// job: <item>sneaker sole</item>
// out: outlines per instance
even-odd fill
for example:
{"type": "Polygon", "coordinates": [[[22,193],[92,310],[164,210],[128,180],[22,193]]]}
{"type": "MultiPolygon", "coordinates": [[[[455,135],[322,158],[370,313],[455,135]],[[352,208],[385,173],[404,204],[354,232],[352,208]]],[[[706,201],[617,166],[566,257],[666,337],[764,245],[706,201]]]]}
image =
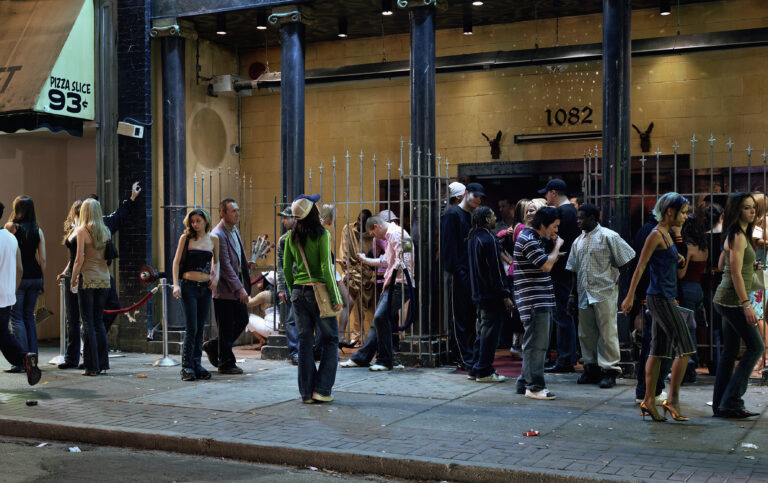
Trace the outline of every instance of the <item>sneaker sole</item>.
{"type": "Polygon", "coordinates": [[[25,367],[27,374],[28,385],[36,385],[40,381],[41,377],[41,370],[37,366],[37,354],[29,353],[25,360],[25,367]]]}

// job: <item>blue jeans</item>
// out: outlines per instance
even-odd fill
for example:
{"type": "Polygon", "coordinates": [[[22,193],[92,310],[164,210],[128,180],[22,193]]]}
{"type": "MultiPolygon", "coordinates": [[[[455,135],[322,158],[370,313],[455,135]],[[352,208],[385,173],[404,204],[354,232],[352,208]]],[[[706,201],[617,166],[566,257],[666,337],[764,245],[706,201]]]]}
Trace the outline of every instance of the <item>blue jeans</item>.
{"type": "Polygon", "coordinates": [[[181,279],[181,297],[184,309],[186,325],[182,358],[182,367],[196,371],[204,370],[201,362],[203,335],[205,326],[209,319],[212,293],[208,286],[208,282],[197,282],[181,279]]]}
{"type": "Polygon", "coordinates": [[[74,366],[79,365],[81,340],[80,335],[80,312],[78,298],[78,294],[73,294],[70,290],[71,277],[64,277],[66,316],[66,339],[65,362],[74,366]]]}
{"type": "Polygon", "coordinates": [[[548,349],[553,316],[551,311],[534,310],[529,319],[523,322],[524,331],[522,348],[523,358],[522,371],[517,381],[517,387],[520,388],[524,386],[534,392],[545,389],[544,368],[545,360],[548,349]]]}
{"type": "Polygon", "coordinates": [[[765,350],[765,345],[757,328],[751,325],[747,321],[742,307],[726,307],[718,304],[714,304],[715,309],[723,316],[722,333],[723,345],[717,370],[713,394],[713,411],[744,410],[744,402],[742,397],[746,391],[750,375],[759,359],[765,350]],[[733,368],[740,349],[740,342],[743,338],[746,348],[735,370],[733,368]]]}
{"type": "Polygon", "coordinates": [[[12,366],[24,367],[24,357],[25,353],[14,336],[10,333],[8,327],[12,306],[9,306],[0,308],[0,351],[12,366]]]}
{"type": "Polygon", "coordinates": [[[468,370],[469,374],[478,377],[485,377],[493,374],[495,370],[492,365],[494,360],[496,348],[498,344],[499,334],[505,319],[506,313],[504,306],[484,307],[479,308],[479,317],[476,324],[476,332],[477,336],[474,344],[473,367],[468,370]]]}
{"type": "Polygon", "coordinates": [[[337,369],[338,355],[338,323],[336,317],[319,318],[319,310],[314,295],[313,287],[308,285],[294,285],[292,290],[291,297],[295,315],[298,333],[298,353],[299,357],[298,370],[298,385],[301,396],[304,400],[311,399],[314,391],[324,396],[331,395],[337,369]],[[319,349],[321,353],[319,367],[315,366],[313,355],[313,345],[315,338],[315,331],[319,332],[319,349]]]}
{"type": "Polygon", "coordinates": [[[38,345],[34,315],[35,307],[37,299],[43,287],[43,283],[42,279],[22,279],[21,283],[16,291],[16,302],[11,311],[12,328],[14,336],[25,353],[29,352],[38,353],[38,345]]]}
{"type": "Polygon", "coordinates": [[[85,366],[88,371],[97,371],[109,369],[107,338],[103,320],[103,313],[109,288],[84,288],[80,287],[78,293],[78,299],[80,310],[80,317],[82,321],[83,337],[85,342],[83,356],[85,366]]]}
{"type": "Polygon", "coordinates": [[[291,301],[289,299],[284,302],[279,303],[280,316],[286,336],[289,352],[289,357],[293,358],[293,357],[298,355],[298,337],[295,319],[295,315],[291,301]]]}
{"type": "Polygon", "coordinates": [[[565,367],[571,367],[575,365],[578,359],[577,348],[577,343],[578,339],[574,320],[567,310],[568,299],[571,292],[571,283],[570,272],[568,272],[567,278],[552,276],[553,286],[556,304],[556,309],[553,315],[554,322],[556,327],[557,365],[565,367]]]}

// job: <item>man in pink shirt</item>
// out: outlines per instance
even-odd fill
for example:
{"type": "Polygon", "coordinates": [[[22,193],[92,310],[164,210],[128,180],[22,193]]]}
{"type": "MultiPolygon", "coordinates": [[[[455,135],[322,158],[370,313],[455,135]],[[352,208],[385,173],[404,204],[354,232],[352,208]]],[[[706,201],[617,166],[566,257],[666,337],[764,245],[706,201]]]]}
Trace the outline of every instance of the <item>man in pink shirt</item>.
{"type": "Polygon", "coordinates": [[[366,230],[378,240],[387,241],[385,253],[378,258],[367,258],[364,253],[357,254],[362,263],[375,267],[385,267],[384,282],[381,296],[375,312],[373,324],[364,344],[349,360],[339,365],[343,367],[364,367],[369,365],[375,353],[377,358],[375,363],[368,368],[372,371],[387,371],[393,368],[392,326],[398,322],[398,312],[410,296],[410,286],[405,286],[406,280],[403,269],[412,270],[412,246],[409,234],[395,223],[386,221],[377,215],[367,219],[366,230]]]}

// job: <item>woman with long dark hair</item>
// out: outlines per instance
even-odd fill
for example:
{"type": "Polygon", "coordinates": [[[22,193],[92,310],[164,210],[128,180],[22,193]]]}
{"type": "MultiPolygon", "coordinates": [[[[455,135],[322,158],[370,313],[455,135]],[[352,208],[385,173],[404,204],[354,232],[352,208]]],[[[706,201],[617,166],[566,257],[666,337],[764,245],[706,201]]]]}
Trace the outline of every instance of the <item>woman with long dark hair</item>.
{"type": "MultiPolygon", "coordinates": [[[[65,290],[65,302],[67,318],[66,323],[66,341],[65,360],[57,366],[60,369],[78,368],[79,364],[80,352],[80,316],[78,298],[77,294],[73,294],[70,290],[65,290]]],[[[64,236],[62,242],[67,248],[70,255],[69,260],[63,272],[56,277],[58,282],[64,281],[66,287],[71,286],[71,276],[77,253],[77,240],[75,231],[79,222],[79,214],[82,204],[82,200],[76,200],[71,206],[69,213],[64,223],[64,236]]]]}
{"type": "Polygon", "coordinates": [[[283,268],[287,286],[291,293],[291,299],[296,317],[298,336],[298,384],[303,403],[308,403],[333,401],[332,388],[335,381],[338,357],[338,323],[335,316],[321,317],[314,293],[314,284],[324,283],[328,290],[333,310],[339,312],[343,306],[341,295],[337,286],[331,253],[331,237],[329,232],[322,227],[316,203],[320,196],[309,197],[302,195],[292,203],[292,212],[296,220],[296,225],[286,240],[284,262],[283,268]],[[313,355],[313,345],[315,330],[318,334],[318,347],[320,354],[319,367],[315,367],[313,355]],[[295,262],[296,274],[292,273],[295,262]]]}
{"type": "MultiPolygon", "coordinates": [[[[690,217],[683,225],[681,233],[682,241],[686,244],[687,250],[685,262],[682,268],[678,268],[679,305],[694,312],[697,323],[705,321],[703,302],[704,296],[702,285],[702,277],[708,265],[709,257],[708,240],[702,223],[699,217],[690,217]]],[[[696,379],[696,369],[698,365],[698,358],[695,352],[689,359],[683,383],[693,383],[696,379]]],[[[696,349],[696,327],[689,327],[689,331],[696,349]]]]}
{"type": "Polygon", "coordinates": [[[755,219],[755,201],[750,193],[734,193],[729,196],[724,215],[724,222],[726,238],[720,264],[723,268],[723,277],[714,297],[715,308],[722,316],[722,346],[713,393],[713,412],[715,417],[742,418],[759,415],[745,409],[742,397],[747,388],[750,375],[766,347],[757,328],[758,320],[749,298],[755,264],[755,253],[752,236],[755,219]],[[742,339],[747,347],[734,371],[734,365],[740,349],[742,339]]]}
{"type": "Polygon", "coordinates": [[[675,300],[677,296],[677,268],[685,262],[685,258],[679,254],[670,233],[673,228],[681,227],[687,218],[690,204],[682,195],[672,192],[662,195],[658,200],[653,212],[658,224],[645,240],[627,295],[621,306],[623,313],[628,314],[632,308],[635,291],[646,266],[650,265],[650,281],[646,294],[647,305],[652,315],[652,336],[650,352],[645,368],[646,382],[646,393],[640,407],[642,416],[650,415],[655,422],[667,420],[658,414],[655,404],[655,391],[662,358],[668,359],[674,357],[671,373],[670,388],[667,400],[663,402],[665,413],[670,413],[672,418],[678,421],[686,421],[690,419],[681,415],[679,401],[679,391],[690,355],[695,352],[695,347],[687,327],[676,306],[675,300]]]}
{"type": "Polygon", "coordinates": [[[75,261],[73,266],[70,287],[72,293],[77,293],[83,330],[83,336],[86,341],[83,354],[85,369],[84,376],[96,376],[107,371],[109,367],[106,332],[103,320],[103,313],[110,284],[110,278],[105,257],[105,248],[111,237],[111,233],[104,223],[101,205],[97,200],[89,198],[83,201],[80,211],[78,225],[75,231],[77,246],[75,261]]]}
{"type": "MultiPolygon", "coordinates": [[[[43,273],[46,263],[45,241],[43,231],[37,224],[33,200],[25,195],[17,197],[13,202],[11,216],[5,226],[9,233],[14,234],[18,242],[21,253],[23,268],[22,280],[16,292],[16,302],[11,311],[12,329],[14,335],[24,352],[38,353],[38,345],[34,314],[35,306],[39,295],[43,288],[43,273]]],[[[13,366],[10,372],[25,372],[23,367],[13,366]]]]}
{"type": "Polygon", "coordinates": [[[219,274],[219,238],[211,233],[211,218],[207,211],[201,208],[196,208],[189,212],[184,220],[186,229],[180,238],[173,262],[173,296],[178,299],[182,299],[185,315],[186,327],[183,346],[181,379],[185,381],[206,380],[211,378],[211,374],[202,365],[201,360],[204,328],[209,318],[213,287],[218,284],[219,274]]]}

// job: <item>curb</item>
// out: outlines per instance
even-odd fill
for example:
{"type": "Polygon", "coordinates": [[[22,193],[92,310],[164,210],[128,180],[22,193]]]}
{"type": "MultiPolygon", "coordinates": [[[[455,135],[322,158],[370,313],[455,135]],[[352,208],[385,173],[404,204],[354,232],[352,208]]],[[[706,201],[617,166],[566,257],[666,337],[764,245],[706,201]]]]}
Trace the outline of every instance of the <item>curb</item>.
{"type": "Polygon", "coordinates": [[[301,468],[311,466],[348,474],[368,475],[373,474],[412,480],[428,480],[470,482],[480,481],[505,483],[511,481],[551,482],[556,481],[575,483],[602,481],[616,481],[620,478],[608,476],[599,479],[589,474],[547,469],[532,471],[494,465],[480,466],[459,464],[428,458],[420,460],[399,458],[366,452],[353,453],[330,449],[312,449],[289,445],[271,445],[237,441],[225,441],[209,438],[198,438],[163,432],[148,433],[85,425],[65,425],[28,419],[10,419],[0,418],[0,436],[75,442],[141,450],[161,451],[245,461],[251,463],[290,466],[301,468]]]}

